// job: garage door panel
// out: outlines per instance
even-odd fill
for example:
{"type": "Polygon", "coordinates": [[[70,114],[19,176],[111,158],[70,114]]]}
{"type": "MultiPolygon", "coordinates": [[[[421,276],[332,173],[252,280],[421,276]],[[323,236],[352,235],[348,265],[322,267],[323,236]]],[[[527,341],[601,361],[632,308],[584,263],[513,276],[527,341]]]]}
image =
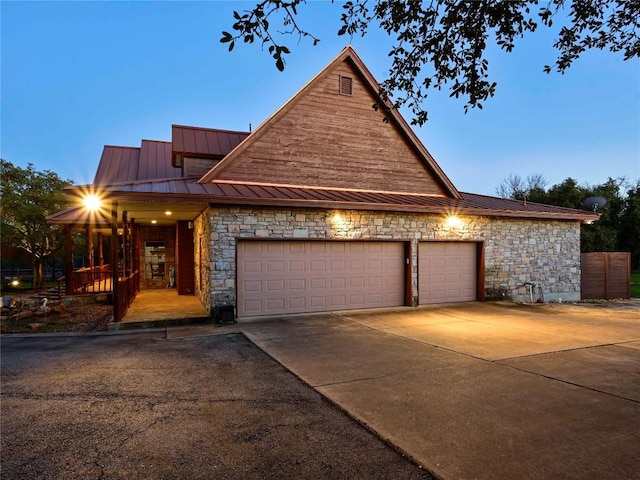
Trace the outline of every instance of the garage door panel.
{"type": "Polygon", "coordinates": [[[288,263],[288,268],[290,272],[304,272],[306,267],[305,262],[301,261],[297,261],[291,260],[288,263]]]}
{"type": "Polygon", "coordinates": [[[318,272],[322,272],[326,271],[327,265],[325,260],[311,260],[309,266],[310,266],[310,270],[317,273],[318,272]]]}
{"type": "Polygon", "coordinates": [[[360,270],[363,271],[364,269],[365,261],[361,259],[350,259],[349,262],[349,267],[352,271],[356,270],[360,270]]]}
{"type": "Polygon", "coordinates": [[[267,288],[269,292],[281,292],[285,290],[284,280],[268,280],[267,283],[267,288]]]}
{"type": "Polygon", "coordinates": [[[323,278],[314,278],[316,279],[311,279],[311,289],[314,290],[321,289],[325,289],[327,285],[327,280],[323,278]]]}
{"type": "Polygon", "coordinates": [[[324,296],[322,297],[311,297],[311,299],[310,306],[315,308],[320,307],[324,308],[327,304],[327,300],[324,296]]]}
{"type": "Polygon", "coordinates": [[[246,272],[260,272],[262,268],[262,264],[261,262],[253,261],[247,261],[242,264],[242,269],[246,272]]]}
{"type": "Polygon", "coordinates": [[[283,261],[270,261],[265,265],[267,266],[266,270],[268,273],[281,272],[285,270],[285,262],[283,261]]]}
{"type": "Polygon", "coordinates": [[[473,301],[477,299],[477,261],[476,244],[472,242],[421,242],[419,246],[418,261],[418,291],[420,304],[473,301]]]}
{"type": "Polygon", "coordinates": [[[266,245],[266,248],[262,248],[270,255],[281,255],[284,251],[283,246],[275,243],[274,244],[270,244],[266,245]]]}
{"type": "Polygon", "coordinates": [[[347,297],[343,295],[338,295],[336,296],[331,296],[330,299],[330,305],[332,309],[338,308],[342,309],[343,308],[347,305],[347,297]]]}
{"type": "Polygon", "coordinates": [[[306,281],[303,279],[290,279],[288,282],[289,289],[292,290],[302,290],[306,289],[306,281]]]}
{"type": "MultiPolygon", "coordinates": [[[[310,254],[318,254],[322,256],[324,256],[328,253],[327,250],[327,244],[325,243],[319,242],[315,242],[310,244],[306,245],[310,254]]],[[[288,245],[283,242],[277,242],[284,246],[284,245],[288,245]]],[[[291,249],[288,250],[291,251],[291,249]]]]}
{"type": "Polygon", "coordinates": [[[346,270],[347,266],[346,267],[347,260],[345,259],[341,259],[339,260],[331,260],[330,266],[332,271],[342,270],[342,271],[346,270]]]}
{"type": "Polygon", "coordinates": [[[289,298],[288,301],[288,308],[304,308],[305,306],[305,298],[297,298],[293,297],[295,298],[289,298]]]}
{"type": "Polygon", "coordinates": [[[303,254],[305,250],[305,246],[301,244],[302,245],[291,245],[289,249],[289,252],[292,254],[303,254]]]}
{"type": "Polygon", "coordinates": [[[257,292],[261,290],[262,284],[260,281],[248,281],[246,282],[245,283],[245,290],[249,291],[250,292],[257,292]]]}
{"type": "Polygon", "coordinates": [[[404,305],[404,246],[403,242],[285,241],[238,241],[238,316],[245,316],[296,313],[385,306],[404,305]]]}

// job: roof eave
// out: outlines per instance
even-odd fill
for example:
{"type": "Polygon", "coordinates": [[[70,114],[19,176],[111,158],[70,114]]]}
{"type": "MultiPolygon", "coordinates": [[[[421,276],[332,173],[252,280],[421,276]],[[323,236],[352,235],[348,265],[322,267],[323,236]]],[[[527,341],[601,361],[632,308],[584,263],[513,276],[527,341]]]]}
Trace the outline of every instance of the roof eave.
{"type": "Polygon", "coordinates": [[[569,221],[591,222],[599,219],[600,214],[589,212],[552,212],[507,210],[465,207],[457,207],[449,205],[411,205],[396,203],[376,203],[302,199],[264,198],[250,198],[239,196],[234,196],[207,194],[152,192],[110,191],[107,197],[113,200],[139,200],[153,202],[166,202],[205,203],[224,205],[244,205],[253,206],[314,208],[379,211],[391,211],[405,213],[421,213],[443,215],[465,215],[490,217],[569,221]]]}

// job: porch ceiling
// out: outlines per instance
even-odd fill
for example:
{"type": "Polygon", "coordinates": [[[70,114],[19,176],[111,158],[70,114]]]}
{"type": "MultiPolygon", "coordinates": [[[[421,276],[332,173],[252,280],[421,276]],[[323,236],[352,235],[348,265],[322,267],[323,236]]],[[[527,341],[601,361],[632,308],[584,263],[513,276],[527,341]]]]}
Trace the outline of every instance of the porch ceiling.
{"type": "Polygon", "coordinates": [[[140,202],[118,201],[118,217],[119,223],[122,219],[125,211],[129,220],[134,220],[136,224],[147,226],[168,226],[173,225],[178,221],[192,221],[207,207],[208,203],[160,202],[140,202]]]}

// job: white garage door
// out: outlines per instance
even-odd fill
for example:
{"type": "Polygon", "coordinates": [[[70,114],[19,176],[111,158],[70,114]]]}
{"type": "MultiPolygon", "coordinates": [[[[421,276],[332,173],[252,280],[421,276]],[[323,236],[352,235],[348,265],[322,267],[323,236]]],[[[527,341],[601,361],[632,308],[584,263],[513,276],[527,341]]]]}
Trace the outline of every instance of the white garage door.
{"type": "Polygon", "coordinates": [[[238,302],[237,309],[238,317],[314,312],[404,305],[404,245],[400,242],[286,241],[239,241],[237,245],[237,284],[238,302]]]}
{"type": "Polygon", "coordinates": [[[419,247],[418,282],[419,304],[475,301],[477,298],[477,255],[475,243],[467,242],[420,242],[419,247]]]}

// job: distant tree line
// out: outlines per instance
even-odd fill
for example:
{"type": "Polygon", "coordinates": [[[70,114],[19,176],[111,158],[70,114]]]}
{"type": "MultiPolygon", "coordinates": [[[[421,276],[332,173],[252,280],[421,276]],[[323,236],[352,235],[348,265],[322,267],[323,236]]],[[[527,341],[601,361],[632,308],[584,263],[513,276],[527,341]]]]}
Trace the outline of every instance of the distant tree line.
{"type": "Polygon", "coordinates": [[[581,252],[606,251],[631,251],[632,270],[640,271],[640,179],[631,185],[625,178],[614,179],[610,178],[604,183],[593,186],[580,184],[574,179],[570,177],[558,184],[547,187],[549,182],[540,174],[531,175],[525,179],[517,175],[511,174],[505,178],[495,191],[501,197],[578,209],[586,209],[585,200],[590,197],[604,197],[607,203],[596,211],[601,214],[601,219],[591,224],[583,224],[581,228],[581,252]]]}

